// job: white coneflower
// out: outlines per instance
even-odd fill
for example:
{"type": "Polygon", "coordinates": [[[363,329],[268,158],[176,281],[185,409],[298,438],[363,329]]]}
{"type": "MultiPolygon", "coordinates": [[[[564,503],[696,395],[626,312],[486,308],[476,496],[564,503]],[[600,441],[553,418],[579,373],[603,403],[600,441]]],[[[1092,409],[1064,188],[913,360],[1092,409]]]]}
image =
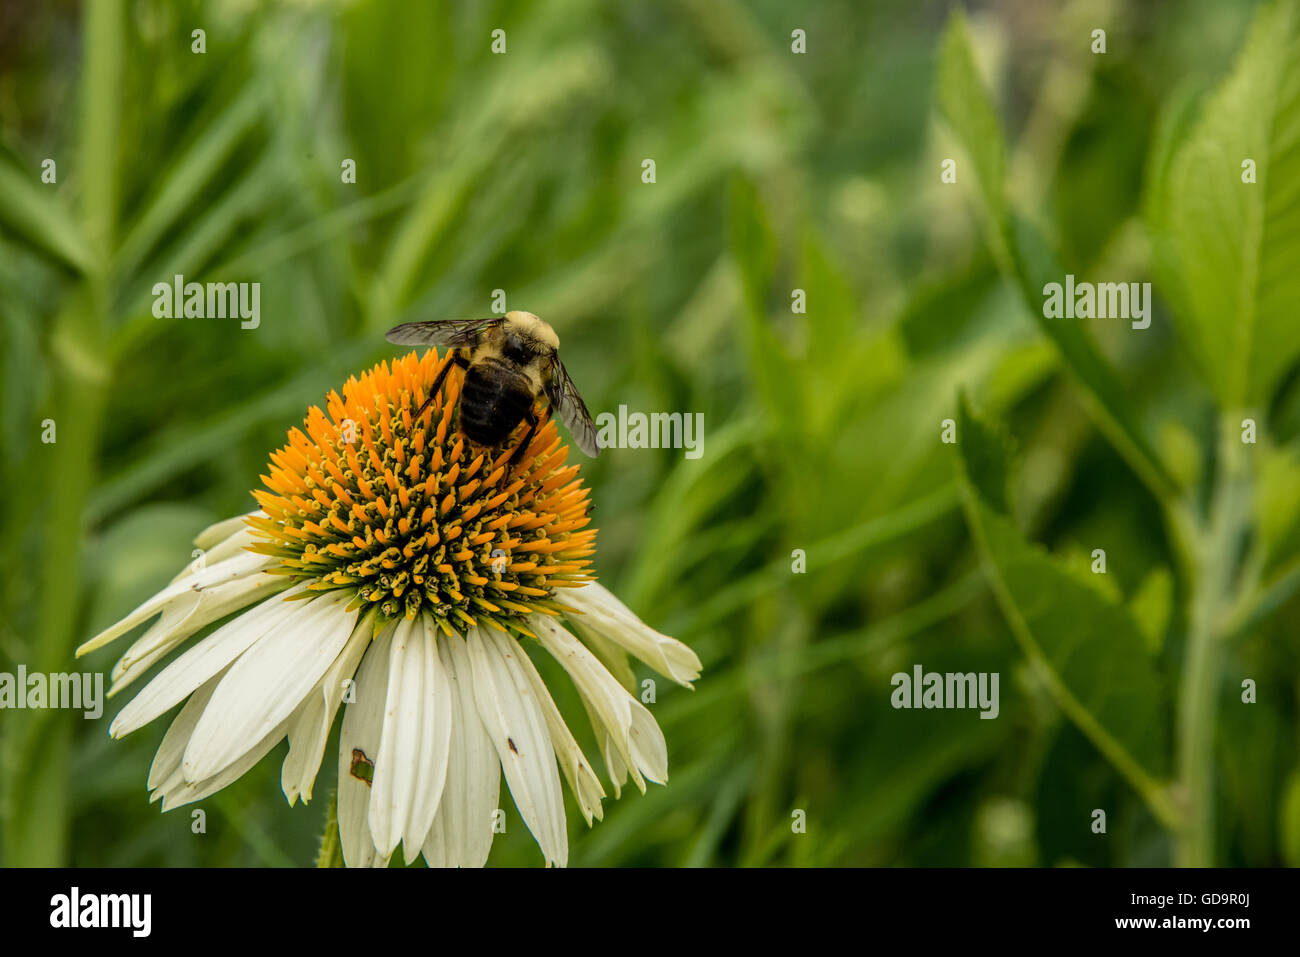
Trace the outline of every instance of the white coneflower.
{"type": "Polygon", "coordinates": [[[84,655],[157,617],[113,669],[111,694],[123,690],[205,626],[239,613],[169,662],[116,717],[109,731],[120,738],[185,702],[163,739],[148,777],[151,795],[165,810],[202,799],[239,778],[287,736],[281,786],[290,803],[309,800],[337,711],[346,703],[341,732],[337,816],[344,860],[350,866],[385,865],[400,843],[407,862],[422,853],[431,866],[482,866],[489,856],[503,771],[517,808],[550,864],[566,864],[568,849],[560,776],[564,776],[587,823],[602,816],[604,790],[520,642],[536,640],[568,671],[587,707],[616,795],[630,775],[639,788],[667,781],[667,745],[655,720],[592,653],[616,645],[683,686],[699,675],[700,663],[689,647],[648,627],[587,572],[596,532],[588,527],[588,494],[549,415],[514,468],[506,468],[512,449],[478,450],[457,435],[451,420],[461,378],[452,374],[420,420],[413,419],[441,366],[432,350],[378,366],[328,396],[328,416],[315,406],[272,459],[258,511],[213,525],[195,540],[204,553],[163,590],[77,651],[84,655]]]}

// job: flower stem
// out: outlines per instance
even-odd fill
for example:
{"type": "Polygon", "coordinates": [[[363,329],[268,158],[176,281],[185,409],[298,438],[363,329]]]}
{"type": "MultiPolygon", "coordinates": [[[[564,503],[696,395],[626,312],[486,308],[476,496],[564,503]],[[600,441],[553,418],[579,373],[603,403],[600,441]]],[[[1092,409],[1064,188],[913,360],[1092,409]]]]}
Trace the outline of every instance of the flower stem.
{"type": "MultiPolygon", "coordinates": [[[[44,545],[39,566],[40,623],[31,663],[34,671],[61,672],[71,658],[81,606],[79,572],[81,566],[84,510],[98,451],[103,401],[111,374],[105,359],[112,288],[110,267],[114,245],[118,135],[125,18],[122,0],[102,0],[85,4],[79,141],[84,235],[95,256],[81,280],[72,284],[55,317],[50,341],[56,438],[48,453],[45,489],[50,506],[43,531],[44,545]]],[[[4,826],[5,863],[11,866],[55,866],[66,863],[70,812],[68,768],[72,736],[69,712],[28,712],[7,727],[5,801],[10,807],[4,826]]]]}
{"type": "Polygon", "coordinates": [[[321,836],[320,845],[316,863],[317,868],[336,868],[343,867],[343,863],[337,815],[337,789],[330,797],[327,803],[327,812],[325,826],[321,836]]]}
{"type": "Polygon", "coordinates": [[[1249,519],[1249,476],[1242,444],[1237,434],[1239,416],[1224,416],[1220,424],[1220,466],[1207,524],[1202,528],[1196,552],[1196,570],[1189,610],[1189,627],[1178,717],[1179,739],[1179,774],[1188,813],[1178,846],[1178,864],[1188,867],[1212,866],[1215,858],[1214,802],[1215,750],[1223,645],[1228,616],[1234,607],[1233,594],[1239,547],[1249,519]]]}

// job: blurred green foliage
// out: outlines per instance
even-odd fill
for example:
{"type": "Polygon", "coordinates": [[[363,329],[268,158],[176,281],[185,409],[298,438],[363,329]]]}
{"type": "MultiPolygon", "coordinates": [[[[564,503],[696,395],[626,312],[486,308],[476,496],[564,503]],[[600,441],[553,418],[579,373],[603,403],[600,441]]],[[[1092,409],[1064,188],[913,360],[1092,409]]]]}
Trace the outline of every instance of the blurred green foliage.
{"type": "MultiPolygon", "coordinates": [[[[670,744],[671,784],[613,802],[591,833],[569,813],[579,865],[1300,864],[1300,765],[1297,761],[1300,556],[1300,328],[1292,312],[1300,268],[1300,63],[1296,6],[1204,0],[1043,4],[914,2],[667,0],[456,3],[98,0],[7,3],[0,13],[0,523],[0,670],[109,669],[111,649],[74,665],[73,648],[155,591],[189,559],[192,537],[209,522],[252,508],[249,491],[286,430],[350,374],[393,353],[382,332],[400,320],[485,315],[495,288],[558,328],[566,362],[592,408],[703,412],[705,454],[616,449],[585,465],[600,530],[597,571],[647,622],[692,644],[706,664],[694,693],[660,684],[654,709],[670,744]],[[1069,272],[1092,281],[1155,281],[1155,321],[1143,332],[1117,320],[1044,320],[1041,286],[1069,272]],[[929,671],[1000,672],[1001,714],[892,709],[890,676],[920,663],[929,671]],[[193,280],[260,282],[262,323],[153,317],[151,287],[179,273],[193,280]],[[1257,183],[1240,182],[1241,158],[1257,160],[1257,183]],[[1256,445],[1239,441],[1245,416],[1258,422],[1256,445]],[[939,182],[947,157],[957,158],[957,184],[939,182]],[[1106,549],[1106,575],[1092,575],[1093,549],[1106,549]],[[944,419],[955,421],[957,445],[939,441],[944,419]],[[806,30],[807,53],[791,52],[793,29],[806,30]],[[356,184],[341,182],[342,160],[356,160],[356,184]],[[1242,680],[1256,682],[1258,702],[1242,704],[1242,680]],[[43,159],[56,160],[57,182],[41,182],[43,159]]],[[[327,756],[312,806],[286,807],[276,755],[206,803],[207,833],[146,803],[145,777],[163,722],[115,743],[104,733],[118,700],[98,723],[69,712],[1,712],[0,862],[10,865],[304,865],[313,859],[333,765],[327,756]]],[[[492,864],[536,864],[538,854],[511,806],[492,864]]],[[[537,661],[590,755],[579,700],[552,662],[537,661]]]]}

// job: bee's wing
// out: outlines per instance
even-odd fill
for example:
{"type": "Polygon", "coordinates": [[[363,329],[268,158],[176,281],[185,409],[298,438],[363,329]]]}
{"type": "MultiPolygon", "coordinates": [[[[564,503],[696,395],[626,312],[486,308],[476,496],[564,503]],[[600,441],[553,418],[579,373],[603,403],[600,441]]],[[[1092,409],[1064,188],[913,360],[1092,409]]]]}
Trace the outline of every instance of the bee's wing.
{"type": "Polygon", "coordinates": [[[503,317],[493,317],[485,319],[418,321],[399,325],[386,332],[387,342],[403,345],[435,345],[455,348],[472,346],[478,343],[485,332],[504,321],[503,317]]]}
{"type": "Polygon", "coordinates": [[[553,409],[557,411],[578,445],[584,453],[593,458],[598,456],[600,449],[596,427],[577,389],[562,363],[556,357],[552,370],[552,374],[546,388],[547,398],[553,409]]]}

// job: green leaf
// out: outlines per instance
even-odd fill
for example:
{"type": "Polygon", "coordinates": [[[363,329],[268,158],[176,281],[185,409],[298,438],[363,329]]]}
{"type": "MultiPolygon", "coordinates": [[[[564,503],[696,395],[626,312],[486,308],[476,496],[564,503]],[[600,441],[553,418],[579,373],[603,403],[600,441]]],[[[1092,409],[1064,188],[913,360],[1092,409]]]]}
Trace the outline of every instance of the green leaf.
{"type": "Polygon", "coordinates": [[[1085,389],[1092,402],[1094,417],[1101,429],[1149,487],[1168,496],[1174,495],[1175,483],[1147,437],[1133,409],[1124,386],[1078,320],[1051,319],[1043,315],[1044,288],[1049,283],[1062,281],[1067,273],[1051,246],[1034,225],[1022,217],[1012,214],[1008,233],[1017,284],[1027,309],[1063,356],[1072,375],[1085,389]]]}
{"type": "Polygon", "coordinates": [[[1176,486],[1155,452],[1130,405],[1124,387],[1080,323],[1046,318],[1043,313],[1044,285],[1062,281],[1066,272],[1050,245],[1034,226],[1010,207],[1005,193],[1006,149],[998,118],[975,64],[964,16],[958,11],[952,15],[941,49],[936,95],[939,110],[973,161],[987,218],[986,227],[992,253],[1000,268],[1011,276],[1031,316],[1061,352],[1073,376],[1091,394],[1094,419],[1146,484],[1158,493],[1172,497],[1176,486]]]}
{"type": "Polygon", "coordinates": [[[1300,770],[1291,773],[1286,784],[1279,814],[1280,843],[1283,859],[1288,867],[1300,867],[1300,770]]]}
{"type": "Polygon", "coordinates": [[[264,99],[258,87],[250,84],[240,95],[222,109],[196,136],[167,170],[159,175],[159,182],[146,209],[136,221],[118,251],[117,267],[122,275],[129,275],[140,265],[162,236],[177,226],[214,179],[260,117],[264,99]]]}
{"type": "Polygon", "coordinates": [[[744,340],[755,387],[769,416],[780,434],[799,435],[803,432],[795,424],[803,421],[806,401],[801,379],[792,372],[786,345],[774,328],[769,316],[772,287],[779,257],[778,244],[758,190],[746,179],[736,176],[730,186],[728,224],[729,242],[742,283],[746,308],[742,311],[744,340]]]}
{"type": "Polygon", "coordinates": [[[975,418],[963,396],[958,419],[959,479],[967,520],[995,595],[1024,653],[1039,672],[1062,710],[1140,793],[1164,823],[1173,827],[1178,817],[1159,782],[1167,767],[1168,736],[1162,684],[1147,654],[1145,638],[1128,612],[1065,568],[1048,553],[1026,541],[1011,519],[1005,499],[1000,497],[1008,470],[1004,446],[994,429],[975,418]]]}
{"type": "Polygon", "coordinates": [[[1257,16],[1235,70],[1207,102],[1198,122],[1178,140],[1164,168],[1156,168],[1147,209],[1161,291],[1171,300],[1182,337],[1220,403],[1227,409],[1266,404],[1281,378],[1300,354],[1300,324],[1295,323],[1294,304],[1300,297],[1300,15],[1293,1],[1268,6],[1257,16]],[[1243,161],[1255,162],[1256,183],[1243,183],[1243,161]]]}
{"type": "Polygon", "coordinates": [[[1010,514],[1010,484],[1011,440],[1007,434],[975,417],[971,412],[967,399],[964,394],[959,397],[958,443],[961,449],[965,480],[978,494],[980,498],[1001,514],[1010,514]]]}
{"type": "Polygon", "coordinates": [[[1263,443],[1257,446],[1258,469],[1256,475],[1256,493],[1253,500],[1256,526],[1265,558],[1265,571],[1270,571],[1300,553],[1300,454],[1295,449],[1263,443]]]}
{"type": "Polygon", "coordinates": [[[1172,574],[1166,566],[1158,565],[1149,572],[1129,601],[1130,612],[1147,641],[1149,651],[1154,655],[1159,655],[1173,613],[1174,599],[1174,583],[1172,574]]]}
{"type": "Polygon", "coordinates": [[[977,69],[965,16],[958,8],[951,16],[940,47],[935,96],[940,113],[959,139],[974,167],[975,175],[988,216],[992,247],[999,258],[1005,261],[1005,229],[1009,217],[1005,191],[1006,147],[999,119],[977,69]]]}
{"type": "MultiPolygon", "coordinates": [[[[972,265],[962,270],[944,275],[938,280],[918,285],[897,320],[900,334],[910,357],[917,358],[975,348],[981,336],[986,334],[983,312],[972,305],[986,301],[1003,287],[1001,279],[986,258],[980,258],[972,265]]],[[[1013,309],[998,309],[998,317],[1018,316],[1013,309]]]]}
{"type": "Polygon", "coordinates": [[[81,272],[88,271],[94,263],[94,255],[80,230],[55,197],[56,185],[39,186],[39,172],[22,172],[5,160],[0,160],[0,225],[12,231],[42,252],[81,272]]]}

